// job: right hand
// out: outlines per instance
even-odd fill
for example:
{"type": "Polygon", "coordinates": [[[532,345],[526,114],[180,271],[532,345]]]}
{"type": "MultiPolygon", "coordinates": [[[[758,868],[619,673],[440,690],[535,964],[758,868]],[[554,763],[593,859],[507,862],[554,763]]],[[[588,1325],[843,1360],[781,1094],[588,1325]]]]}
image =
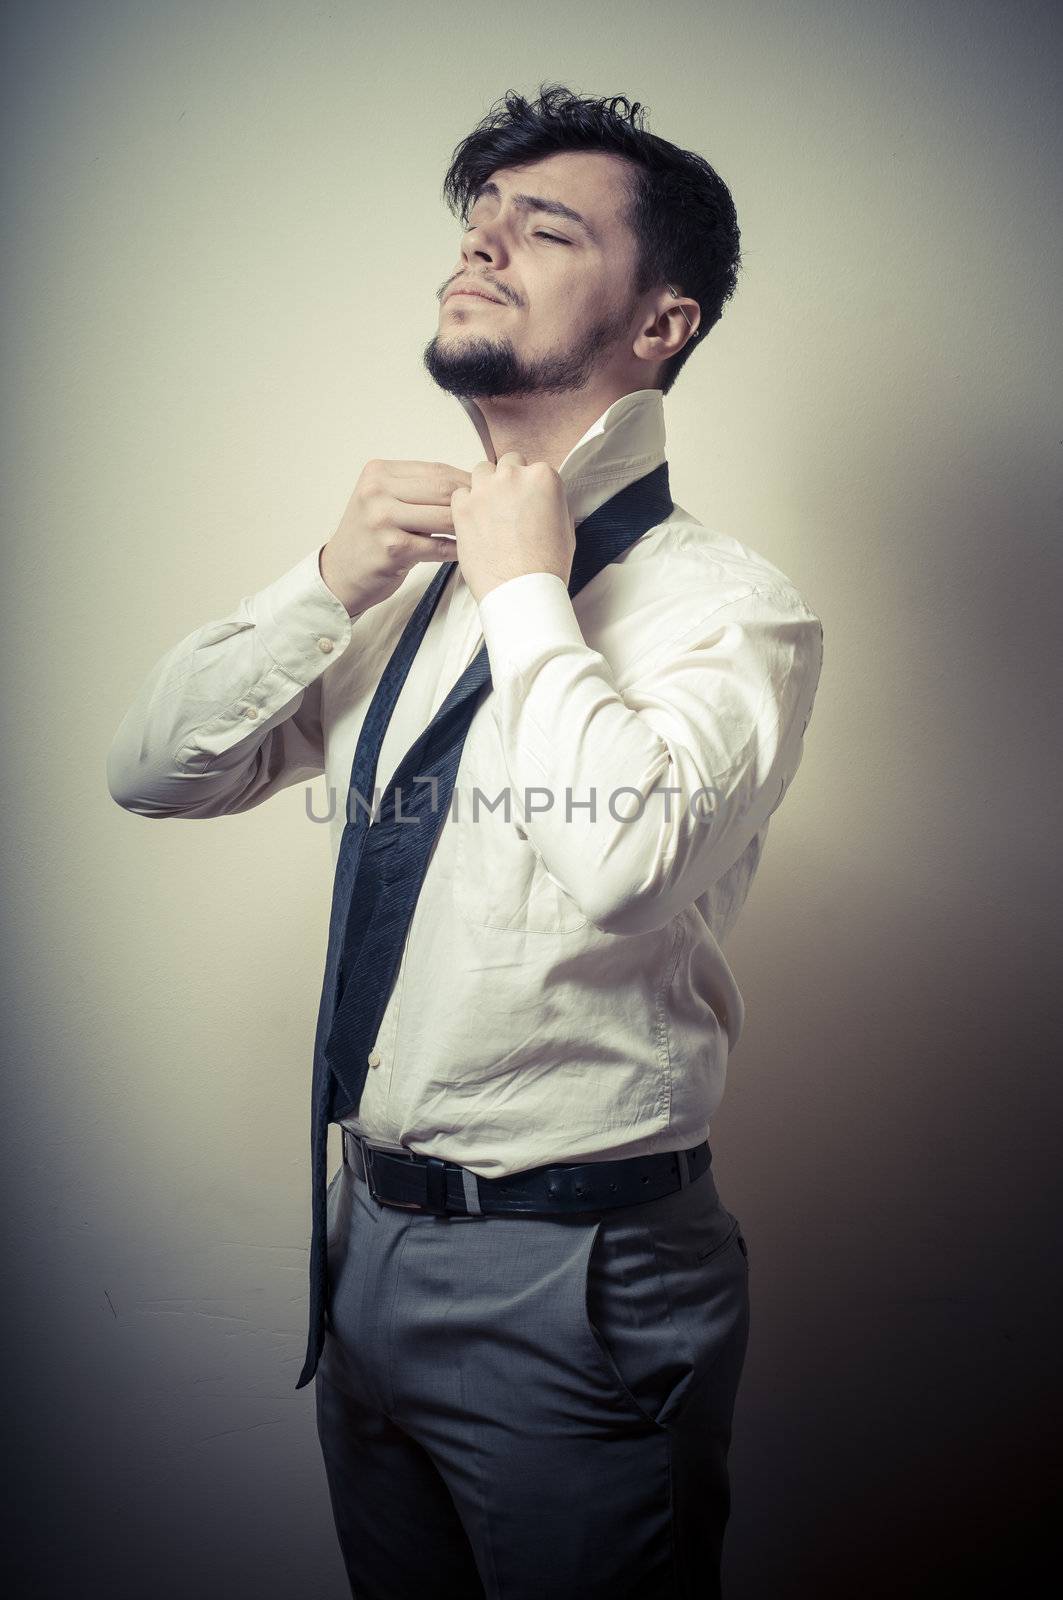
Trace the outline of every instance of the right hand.
{"type": "Polygon", "coordinates": [[[336,531],[319,552],[319,569],[323,580],[353,616],[386,599],[397,590],[415,562],[457,560],[457,548],[454,538],[438,537],[443,533],[455,534],[450,499],[457,486],[471,487],[471,473],[439,462],[373,459],[366,464],[336,531]]]}

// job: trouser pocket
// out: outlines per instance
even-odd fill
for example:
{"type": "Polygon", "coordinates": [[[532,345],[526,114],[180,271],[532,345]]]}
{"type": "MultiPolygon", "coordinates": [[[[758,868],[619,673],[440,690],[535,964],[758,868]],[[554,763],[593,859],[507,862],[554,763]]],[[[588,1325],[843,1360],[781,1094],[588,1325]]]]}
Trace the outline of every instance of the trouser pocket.
{"type": "Polygon", "coordinates": [[[699,1181],[661,1200],[606,1213],[589,1226],[583,1252],[582,1330],[589,1358],[612,1383],[616,1398],[630,1413],[660,1427],[675,1419],[697,1393],[709,1407],[708,1423],[729,1414],[734,1392],[713,1394],[713,1374],[717,1369],[736,1375],[741,1366],[748,1325],[748,1271],[745,1244],[738,1219],[722,1205],[712,1183],[699,1190],[699,1181]]]}

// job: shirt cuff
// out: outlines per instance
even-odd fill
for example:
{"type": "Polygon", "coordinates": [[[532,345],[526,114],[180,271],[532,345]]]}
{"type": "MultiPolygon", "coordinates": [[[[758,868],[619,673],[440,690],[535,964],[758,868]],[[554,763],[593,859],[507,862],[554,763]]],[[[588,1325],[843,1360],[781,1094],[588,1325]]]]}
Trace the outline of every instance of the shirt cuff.
{"type": "Polygon", "coordinates": [[[250,611],[266,649],[283,671],[296,682],[306,686],[350,643],[353,622],[344,605],[323,580],[320,571],[318,546],[278,579],[254,595],[249,601],[250,611]]]}
{"type": "Polygon", "coordinates": [[[556,573],[535,572],[518,575],[498,585],[481,598],[478,608],[494,686],[520,679],[528,670],[563,646],[574,644],[585,647],[585,641],[565,582],[556,573]]]}

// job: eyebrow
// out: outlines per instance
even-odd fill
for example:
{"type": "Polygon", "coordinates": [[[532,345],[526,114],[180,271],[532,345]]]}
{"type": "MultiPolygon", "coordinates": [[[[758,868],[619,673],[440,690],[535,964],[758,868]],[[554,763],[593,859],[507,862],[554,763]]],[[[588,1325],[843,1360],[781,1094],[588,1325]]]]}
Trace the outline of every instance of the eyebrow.
{"type": "MultiPolygon", "coordinates": [[[[594,242],[600,244],[599,236],[584,216],[561,201],[523,193],[518,193],[511,196],[513,204],[522,210],[543,212],[563,218],[580,226],[594,242]]],[[[494,181],[490,180],[480,185],[470,201],[469,211],[481,196],[501,198],[500,189],[494,181]]]]}

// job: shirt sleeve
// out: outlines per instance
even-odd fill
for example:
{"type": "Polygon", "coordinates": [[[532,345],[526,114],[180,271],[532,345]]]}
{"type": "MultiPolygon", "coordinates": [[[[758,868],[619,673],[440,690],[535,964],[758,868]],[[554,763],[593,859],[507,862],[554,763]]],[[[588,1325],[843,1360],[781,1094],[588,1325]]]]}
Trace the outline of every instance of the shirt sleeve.
{"type": "Polygon", "coordinates": [[[480,614],[492,672],[491,703],[512,788],[513,809],[548,874],[604,933],[637,934],[660,928],[714,884],[733,865],[779,804],[799,765],[822,665],[822,624],[793,588],[754,585],[706,611],[699,623],[681,627],[667,655],[620,691],[606,657],[586,644],[565,583],[556,574],[532,572],[503,582],[480,599],[480,614]]]}
{"type": "Polygon", "coordinates": [[[350,643],[353,619],[320,575],[319,546],[268,587],[242,599],[228,616],[204,624],[172,647],[154,666],[114,735],[107,757],[107,782],[112,798],[123,808],[149,818],[209,818],[248,810],[283,788],[324,771],[321,679],[350,643]]]}

